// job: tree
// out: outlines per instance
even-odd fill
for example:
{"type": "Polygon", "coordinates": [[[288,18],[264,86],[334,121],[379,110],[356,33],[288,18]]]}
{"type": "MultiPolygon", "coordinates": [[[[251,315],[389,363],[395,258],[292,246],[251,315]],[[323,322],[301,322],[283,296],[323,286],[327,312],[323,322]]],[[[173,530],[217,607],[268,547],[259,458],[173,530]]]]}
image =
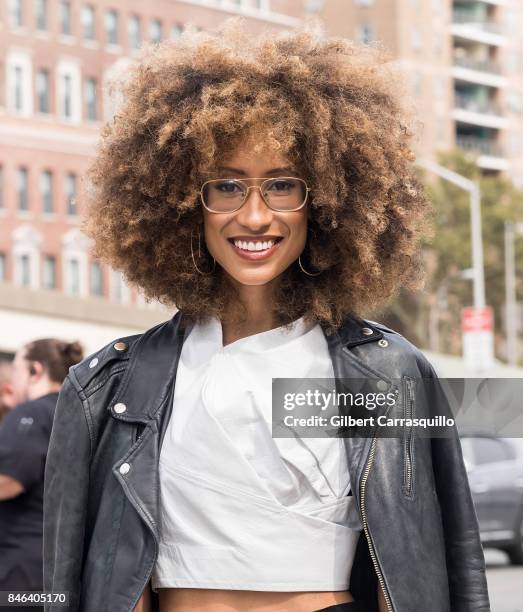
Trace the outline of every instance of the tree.
{"type": "MultiPolygon", "coordinates": [[[[386,313],[387,318],[402,328],[402,332],[425,348],[438,348],[444,352],[455,354],[461,354],[461,308],[473,304],[472,281],[463,278],[462,271],[472,267],[470,220],[470,201],[468,193],[448,182],[424,173],[420,175],[426,186],[427,193],[433,205],[435,230],[433,238],[423,245],[426,274],[425,290],[413,296],[401,291],[386,313]],[[439,347],[430,346],[429,338],[433,339],[437,330],[439,337],[439,347]],[[415,319],[414,329],[418,332],[413,334],[413,315],[415,319]]],[[[468,178],[479,181],[481,192],[482,226],[484,257],[486,302],[493,307],[494,315],[495,352],[498,357],[505,358],[505,292],[504,269],[504,221],[523,222],[523,192],[515,188],[509,178],[495,175],[482,175],[475,160],[459,149],[439,155],[440,164],[468,178]]],[[[516,240],[517,300],[523,300],[523,238],[516,240]]]]}

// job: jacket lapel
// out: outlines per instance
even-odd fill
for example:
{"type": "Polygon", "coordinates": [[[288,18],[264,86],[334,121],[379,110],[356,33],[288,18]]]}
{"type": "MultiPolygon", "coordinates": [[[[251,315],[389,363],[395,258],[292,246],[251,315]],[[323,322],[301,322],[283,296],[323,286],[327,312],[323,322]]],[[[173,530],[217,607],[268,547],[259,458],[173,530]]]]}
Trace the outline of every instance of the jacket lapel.
{"type": "MultiPolygon", "coordinates": [[[[357,346],[376,342],[383,338],[383,333],[378,329],[367,322],[357,317],[349,317],[338,331],[329,335],[324,331],[332,363],[337,391],[348,391],[342,387],[341,379],[376,379],[376,371],[368,368],[366,364],[357,357],[351,350],[357,346]]],[[[360,502],[360,484],[362,475],[370,450],[373,438],[359,436],[356,428],[354,436],[344,436],[345,446],[351,483],[351,490],[356,499],[356,506],[351,519],[354,523],[357,519],[355,512],[359,512],[360,502]]],[[[383,375],[378,377],[390,384],[390,379],[383,375]]],[[[378,416],[379,410],[374,415],[378,416]]]]}
{"type": "Polygon", "coordinates": [[[163,436],[171,409],[177,366],[186,330],[181,325],[181,315],[179,311],[172,319],[146,332],[141,338],[132,356],[124,377],[110,408],[113,417],[120,420],[145,425],[142,433],[126,455],[113,466],[113,473],[120,483],[129,501],[149,527],[158,543],[160,535],[159,518],[159,477],[158,466],[160,449],[159,436],[163,436]],[[126,409],[122,412],[114,411],[117,404],[124,405],[126,409]]]}

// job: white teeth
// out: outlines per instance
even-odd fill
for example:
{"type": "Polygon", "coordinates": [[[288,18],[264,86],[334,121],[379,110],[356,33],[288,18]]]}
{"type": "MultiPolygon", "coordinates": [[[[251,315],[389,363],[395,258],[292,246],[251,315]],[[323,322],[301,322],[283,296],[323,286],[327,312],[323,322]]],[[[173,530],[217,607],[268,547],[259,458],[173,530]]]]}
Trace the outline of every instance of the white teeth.
{"type": "Polygon", "coordinates": [[[239,248],[243,250],[250,251],[260,251],[267,250],[273,246],[275,242],[274,240],[264,241],[266,242],[256,241],[258,242],[248,241],[234,240],[234,245],[239,248]]]}

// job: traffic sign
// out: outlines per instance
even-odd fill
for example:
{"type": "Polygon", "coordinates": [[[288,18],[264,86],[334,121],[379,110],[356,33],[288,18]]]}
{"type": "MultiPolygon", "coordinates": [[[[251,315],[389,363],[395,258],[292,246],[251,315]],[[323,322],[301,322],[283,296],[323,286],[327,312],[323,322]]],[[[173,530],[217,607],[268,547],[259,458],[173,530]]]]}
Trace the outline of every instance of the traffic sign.
{"type": "Polygon", "coordinates": [[[489,306],[481,308],[467,307],[462,309],[462,332],[463,356],[468,367],[472,370],[478,373],[487,370],[493,366],[494,362],[493,337],[493,309],[489,306]]]}

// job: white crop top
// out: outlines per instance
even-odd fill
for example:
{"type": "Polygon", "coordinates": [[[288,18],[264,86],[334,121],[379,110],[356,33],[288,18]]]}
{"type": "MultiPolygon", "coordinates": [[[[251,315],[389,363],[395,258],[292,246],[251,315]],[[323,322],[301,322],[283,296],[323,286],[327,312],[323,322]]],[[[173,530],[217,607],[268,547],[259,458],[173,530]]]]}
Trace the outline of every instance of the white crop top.
{"type": "Polygon", "coordinates": [[[343,438],[273,438],[271,434],[272,412],[271,407],[272,377],[334,378],[327,342],[319,325],[306,326],[302,317],[294,322],[290,330],[280,327],[243,338],[223,347],[221,322],[214,317],[203,324],[195,324],[184,342],[177,370],[173,406],[160,454],[161,537],[157,561],[152,574],[152,589],[173,587],[271,591],[347,590],[360,527],[350,516],[354,510],[343,438]]]}

